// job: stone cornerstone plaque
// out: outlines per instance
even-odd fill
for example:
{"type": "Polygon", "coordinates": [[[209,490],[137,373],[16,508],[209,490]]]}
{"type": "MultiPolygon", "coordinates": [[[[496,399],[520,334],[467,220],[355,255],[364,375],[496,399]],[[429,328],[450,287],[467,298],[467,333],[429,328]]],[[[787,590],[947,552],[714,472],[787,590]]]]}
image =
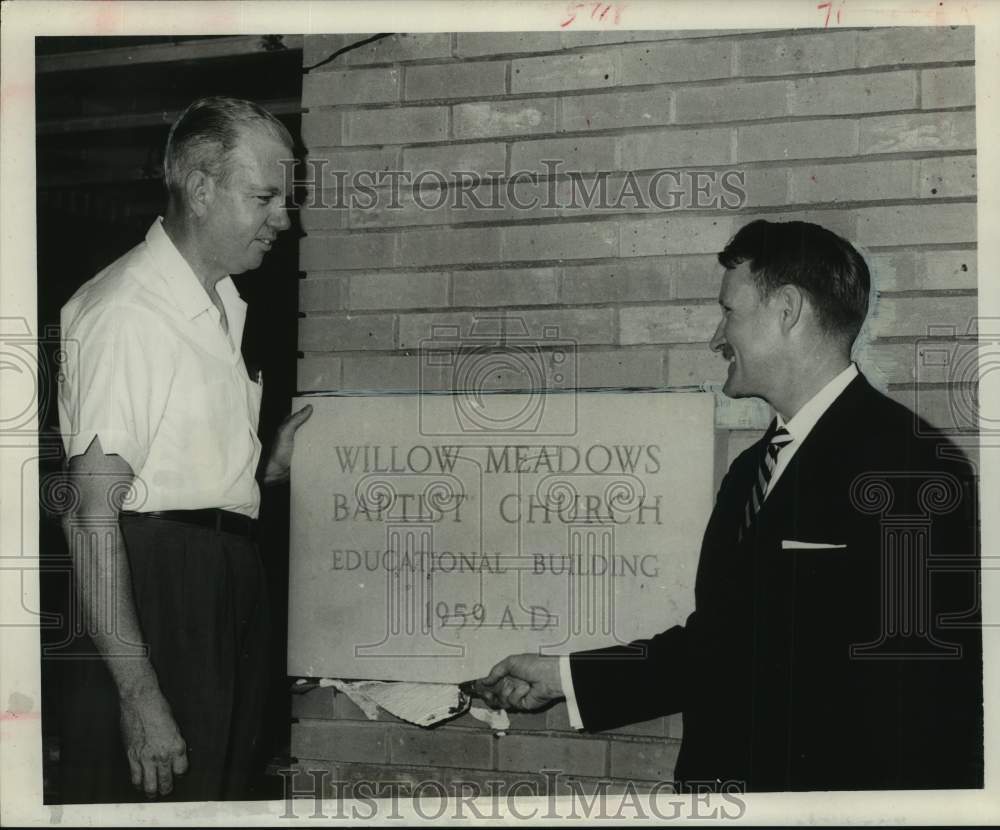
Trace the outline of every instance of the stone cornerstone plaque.
{"type": "Polygon", "coordinates": [[[598,393],[480,396],[453,395],[313,396],[297,399],[295,406],[311,403],[315,413],[297,435],[292,469],[288,673],[297,676],[455,682],[482,675],[506,654],[525,651],[555,654],[648,636],[683,620],[693,607],[693,588],[700,542],[713,500],[713,395],[700,393],[598,393]]]}

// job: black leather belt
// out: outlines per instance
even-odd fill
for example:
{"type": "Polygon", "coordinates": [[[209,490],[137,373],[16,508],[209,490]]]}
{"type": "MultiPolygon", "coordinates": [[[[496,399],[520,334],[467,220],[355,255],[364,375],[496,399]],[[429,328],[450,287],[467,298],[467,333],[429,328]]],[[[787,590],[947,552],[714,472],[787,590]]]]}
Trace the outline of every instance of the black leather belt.
{"type": "Polygon", "coordinates": [[[219,532],[249,537],[256,536],[257,520],[243,514],[216,508],[207,509],[156,511],[141,512],[121,511],[120,516],[124,518],[138,518],[153,519],[203,527],[219,532]]]}

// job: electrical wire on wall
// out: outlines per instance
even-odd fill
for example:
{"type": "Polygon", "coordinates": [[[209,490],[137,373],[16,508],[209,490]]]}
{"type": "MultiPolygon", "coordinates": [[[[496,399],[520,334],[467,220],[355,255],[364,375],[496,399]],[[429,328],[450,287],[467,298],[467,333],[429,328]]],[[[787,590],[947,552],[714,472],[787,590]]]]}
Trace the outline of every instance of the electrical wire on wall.
{"type": "Polygon", "coordinates": [[[348,45],[337,50],[321,61],[311,66],[303,68],[303,72],[306,73],[318,68],[332,61],[340,55],[368,44],[390,36],[397,33],[379,33],[354,43],[348,45]]]}

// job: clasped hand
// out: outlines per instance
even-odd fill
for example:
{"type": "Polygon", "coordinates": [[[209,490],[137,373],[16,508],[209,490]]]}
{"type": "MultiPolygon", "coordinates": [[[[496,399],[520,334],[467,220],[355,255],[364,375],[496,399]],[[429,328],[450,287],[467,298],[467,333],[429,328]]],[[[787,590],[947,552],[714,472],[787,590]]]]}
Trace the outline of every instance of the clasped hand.
{"type": "Polygon", "coordinates": [[[476,691],[491,707],[529,711],[537,709],[564,696],[560,675],[558,657],[542,656],[528,653],[509,656],[495,665],[487,676],[476,682],[476,691]]]}

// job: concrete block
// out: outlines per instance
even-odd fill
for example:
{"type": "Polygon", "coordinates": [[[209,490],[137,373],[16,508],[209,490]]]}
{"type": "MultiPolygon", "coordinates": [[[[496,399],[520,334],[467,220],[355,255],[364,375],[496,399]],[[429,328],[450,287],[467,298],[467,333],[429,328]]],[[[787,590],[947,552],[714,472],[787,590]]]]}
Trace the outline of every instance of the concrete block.
{"type": "Polygon", "coordinates": [[[719,313],[716,305],[686,305],[657,305],[621,308],[619,321],[621,342],[625,344],[656,343],[694,343],[708,342],[719,322],[719,313]]]}
{"type": "Polygon", "coordinates": [[[756,37],[736,41],[736,76],[768,76],[822,73],[853,69],[857,38],[857,32],[824,32],[816,34],[793,34],[777,37],[756,37]]]}
{"type": "Polygon", "coordinates": [[[632,260],[620,260],[605,264],[565,268],[560,296],[563,303],[578,304],[612,302],[660,301],[673,299],[672,275],[667,265],[669,258],[641,258],[632,260]]]}
{"type": "MultiPolygon", "coordinates": [[[[399,33],[343,53],[331,63],[314,71],[318,72],[335,71],[342,66],[355,66],[451,58],[451,33],[399,33]]],[[[366,39],[373,34],[350,33],[306,35],[303,45],[303,65],[308,67],[323,60],[339,49],[366,39]]]]}
{"type": "MultiPolygon", "coordinates": [[[[666,362],[668,386],[701,384],[706,383],[721,384],[725,381],[728,370],[728,363],[718,354],[711,351],[706,344],[697,346],[673,346],[668,349],[666,362]]],[[[722,316],[717,310],[716,315],[716,325],[722,316]]]]}
{"type": "Polygon", "coordinates": [[[868,261],[874,291],[901,291],[945,289],[975,289],[977,285],[977,255],[975,250],[926,250],[922,251],[898,251],[870,256],[868,261]]]}
{"type": "Polygon", "coordinates": [[[367,269],[393,266],[397,241],[394,233],[330,233],[305,236],[300,242],[299,262],[301,271],[323,271],[353,269],[367,269]]]}
{"type": "Polygon", "coordinates": [[[679,88],[674,94],[675,106],[675,123],[704,123],[762,119],[779,117],[788,113],[788,82],[783,80],[746,83],[729,83],[704,86],[679,88]]]}
{"type": "MultiPolygon", "coordinates": [[[[474,173],[485,178],[488,173],[504,174],[506,164],[506,146],[501,143],[476,143],[474,144],[457,144],[435,147],[412,147],[404,149],[402,169],[409,174],[411,182],[415,182],[420,174],[428,171],[441,174],[449,183],[455,182],[455,172],[465,172],[474,173]]],[[[424,178],[425,184],[433,184],[439,181],[437,176],[424,178]]]]}
{"type": "Polygon", "coordinates": [[[494,263],[502,261],[501,250],[501,231],[496,228],[469,228],[461,229],[408,231],[400,233],[398,262],[405,267],[452,264],[494,263]]]}
{"type": "Polygon", "coordinates": [[[946,204],[924,204],[866,208],[857,210],[857,242],[865,246],[964,243],[976,241],[976,205],[972,203],[950,203],[946,204]]]}
{"type": "Polygon", "coordinates": [[[559,51],[564,48],[560,32],[458,32],[457,37],[456,56],[461,58],[536,52],[559,51]]]}
{"type": "Polygon", "coordinates": [[[506,61],[478,62],[458,62],[436,65],[415,65],[407,67],[405,83],[405,96],[407,100],[453,99],[501,95],[505,94],[507,65],[506,61]]]}
{"type": "Polygon", "coordinates": [[[459,306],[497,307],[527,305],[545,305],[557,302],[558,279],[559,275],[557,268],[537,268],[533,269],[498,269],[454,272],[452,276],[454,305],[459,306]]]}
{"type": "Polygon", "coordinates": [[[577,53],[549,55],[515,59],[511,63],[511,92],[515,94],[590,89],[618,86],[618,67],[619,49],[612,48],[577,53]]]}
{"type": "Polygon", "coordinates": [[[614,309],[581,308],[577,309],[536,309],[513,311],[501,315],[490,313],[473,314],[466,312],[440,313],[424,313],[401,315],[399,322],[399,345],[402,350],[415,348],[432,337],[435,327],[454,326],[463,342],[481,343],[489,342],[493,336],[500,337],[499,325],[501,321],[508,332],[516,332],[520,329],[516,321],[522,321],[529,335],[524,339],[529,342],[542,341],[547,332],[555,339],[581,345],[611,345],[614,341],[614,309]],[[473,337],[473,324],[478,321],[473,337]]]}
{"type": "Polygon", "coordinates": [[[299,320],[299,350],[304,351],[319,351],[385,350],[393,348],[393,316],[385,314],[356,315],[338,314],[336,315],[307,317],[299,320]]]}
{"type": "Polygon", "coordinates": [[[372,763],[379,763],[387,761],[386,725],[375,722],[327,721],[302,721],[291,726],[291,752],[296,758],[335,761],[356,761],[372,763]]]}
{"type": "MultiPolygon", "coordinates": [[[[300,392],[333,390],[341,387],[341,362],[339,358],[331,357],[310,357],[297,359],[297,373],[296,390],[300,392]]],[[[318,715],[295,715],[300,716],[316,717],[318,715]]],[[[298,698],[293,697],[293,701],[298,698]]]]}
{"type": "Polygon", "coordinates": [[[389,103],[399,100],[401,71],[398,67],[379,67],[367,69],[353,69],[311,73],[304,76],[302,86],[302,104],[306,107],[335,106],[374,103],[389,103]]]}
{"type": "Polygon", "coordinates": [[[789,202],[794,204],[913,198],[914,194],[914,161],[904,160],[900,161],[848,163],[800,166],[790,168],[788,172],[789,190],[789,202]]]}
{"type": "Polygon", "coordinates": [[[715,253],[722,250],[734,230],[732,217],[670,215],[662,218],[621,221],[621,255],[625,257],[682,254],[715,253]]]}
{"type": "Polygon", "coordinates": [[[448,274],[439,272],[421,272],[417,273],[380,273],[352,274],[348,279],[348,290],[347,307],[353,309],[406,309],[444,306],[448,304],[448,274]]]}
{"type": "Polygon", "coordinates": [[[508,734],[497,743],[497,765],[499,770],[514,770],[539,773],[542,769],[557,769],[566,774],[599,776],[604,774],[608,742],[596,737],[567,738],[551,736],[533,736],[508,734]]]}
{"type": "Polygon", "coordinates": [[[491,746],[494,739],[490,733],[480,734],[467,730],[462,730],[446,725],[433,730],[429,730],[403,725],[393,726],[389,734],[390,763],[420,766],[437,766],[482,769],[489,769],[491,765],[491,746]]]}
{"type": "Polygon", "coordinates": [[[862,155],[869,154],[935,150],[974,150],[976,146],[974,112],[949,112],[941,113],[890,115],[863,119],[860,123],[859,151],[862,155]]]}
{"type": "Polygon", "coordinates": [[[968,106],[975,106],[975,68],[971,66],[964,67],[943,67],[924,70],[920,72],[921,88],[921,108],[926,109],[939,109],[968,106]]]}
{"type": "Polygon", "coordinates": [[[649,43],[620,47],[620,84],[624,85],[697,81],[730,77],[733,42],[728,39],[689,42],[649,43]]]}
{"type": "Polygon", "coordinates": [[[342,111],[328,110],[318,110],[303,114],[301,121],[301,137],[304,144],[307,148],[338,146],[344,143],[343,138],[344,117],[342,111]]]}
{"type": "Polygon", "coordinates": [[[332,278],[310,278],[299,281],[299,310],[304,312],[333,311],[341,309],[341,280],[337,277],[332,278]]]}
{"type": "Polygon", "coordinates": [[[737,161],[753,161],[854,156],[858,149],[858,124],[853,120],[839,119],[751,125],[739,127],[737,138],[737,161]]]}
{"type": "Polygon", "coordinates": [[[653,781],[671,781],[679,750],[679,742],[662,740],[647,742],[612,742],[610,746],[611,752],[610,756],[611,776],[618,778],[641,779],[653,781]]]}
{"type": "Polygon", "coordinates": [[[386,145],[447,140],[449,108],[441,106],[420,107],[402,107],[372,110],[357,110],[345,112],[344,145],[386,145]]]}
{"type": "Polygon", "coordinates": [[[454,136],[459,139],[480,138],[499,136],[520,136],[555,132],[555,118],[556,104],[555,99],[526,99],[524,100],[481,102],[458,104],[453,107],[454,136]]]}
{"type": "Polygon", "coordinates": [[[617,222],[591,222],[587,223],[550,223],[507,227],[502,229],[502,255],[505,262],[537,260],[605,258],[619,256],[619,234],[617,222]]]}
{"type": "Polygon", "coordinates": [[[581,350],[576,354],[578,385],[582,388],[660,387],[663,383],[663,352],[659,349],[630,348],[609,350],[581,350]]]}
{"type": "Polygon", "coordinates": [[[792,115],[831,115],[893,111],[914,108],[917,101],[917,74],[912,71],[902,71],[859,75],[801,78],[790,83],[789,110],[792,115]]]}
{"type": "Polygon", "coordinates": [[[668,128],[660,130],[651,130],[619,136],[620,152],[619,169],[628,170],[670,168],[704,164],[725,164],[732,160],[732,130],[728,128],[700,129],[668,128]]]}
{"type": "Polygon", "coordinates": [[[621,169],[617,154],[617,139],[613,136],[580,136],[580,137],[516,142],[510,145],[510,167],[512,174],[517,171],[531,171],[546,176],[551,169],[556,172],[579,171],[607,171],[621,169]]]}
{"type": "Polygon", "coordinates": [[[970,61],[974,59],[974,30],[972,26],[954,27],[941,26],[937,27],[909,27],[879,28],[858,33],[858,66],[863,67],[961,61],[970,61]]]}
{"type": "Polygon", "coordinates": [[[670,123],[670,106],[671,90],[664,88],[655,88],[650,90],[630,91],[619,90],[613,93],[567,96],[562,99],[559,131],[583,131],[666,124],[670,123]]]}
{"type": "Polygon", "coordinates": [[[928,336],[928,331],[942,327],[953,327],[955,331],[965,333],[970,322],[978,313],[977,299],[973,296],[949,296],[946,301],[932,295],[922,297],[882,297],[878,305],[877,314],[871,321],[872,334],[875,338],[908,335],[928,336]]]}
{"type": "Polygon", "coordinates": [[[975,155],[967,156],[951,156],[940,158],[932,158],[920,160],[919,165],[918,196],[922,198],[973,196],[977,195],[977,160],[975,155]]]}

